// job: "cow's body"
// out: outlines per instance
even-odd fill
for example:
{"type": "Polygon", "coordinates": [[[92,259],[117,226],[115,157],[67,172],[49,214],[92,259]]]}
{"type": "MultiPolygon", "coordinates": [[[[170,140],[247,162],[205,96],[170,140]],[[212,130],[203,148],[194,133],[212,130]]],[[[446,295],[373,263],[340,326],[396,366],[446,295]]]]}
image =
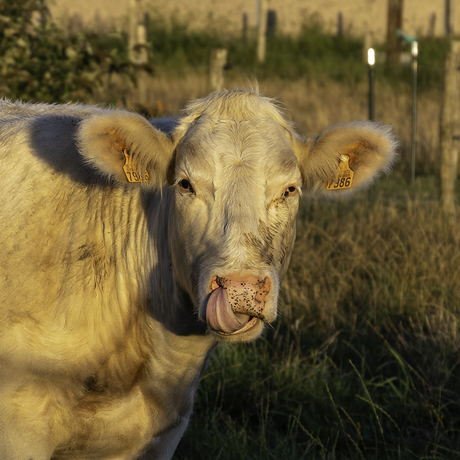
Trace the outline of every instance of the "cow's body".
{"type": "Polygon", "coordinates": [[[88,107],[33,105],[3,102],[0,108],[0,226],[3,243],[0,262],[0,451],[4,460],[90,459],[132,460],[146,450],[146,458],[170,459],[186,426],[192,409],[193,398],[206,358],[218,340],[235,341],[255,339],[265,323],[275,320],[278,286],[286,271],[295,235],[295,222],[300,186],[323,191],[325,182],[334,178],[340,155],[348,154],[359,186],[392,162],[394,143],[387,130],[369,124],[351,125],[327,132],[322,138],[301,142],[270,101],[247,91],[220,94],[193,104],[181,121],[156,121],[159,131],[137,115],[88,107]],[[127,176],[122,169],[125,151],[131,152],[141,176],[147,170],[151,180],[143,184],[125,184],[127,176]],[[331,153],[324,153],[321,144],[331,139],[331,153]]]}

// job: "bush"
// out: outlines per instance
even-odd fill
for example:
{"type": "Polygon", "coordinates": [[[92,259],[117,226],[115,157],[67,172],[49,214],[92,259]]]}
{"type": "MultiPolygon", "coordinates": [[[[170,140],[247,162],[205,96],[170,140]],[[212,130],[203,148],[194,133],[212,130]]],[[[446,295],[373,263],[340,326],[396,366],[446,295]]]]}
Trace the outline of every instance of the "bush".
{"type": "Polygon", "coordinates": [[[51,102],[64,102],[72,100],[85,100],[103,87],[105,76],[114,71],[120,72],[130,76],[132,70],[127,60],[124,44],[116,48],[107,48],[96,34],[83,33],[72,36],[67,35],[53,23],[45,24],[48,12],[44,2],[37,0],[18,0],[14,2],[0,2],[0,53],[2,57],[0,61],[0,94],[11,99],[36,100],[51,102]]]}

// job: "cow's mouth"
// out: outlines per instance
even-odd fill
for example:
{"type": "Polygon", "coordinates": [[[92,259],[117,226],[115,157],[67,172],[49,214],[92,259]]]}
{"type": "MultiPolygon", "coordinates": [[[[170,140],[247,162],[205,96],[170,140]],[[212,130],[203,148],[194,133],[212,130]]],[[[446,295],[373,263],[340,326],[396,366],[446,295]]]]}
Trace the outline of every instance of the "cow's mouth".
{"type": "Polygon", "coordinates": [[[235,335],[245,333],[251,330],[259,324],[264,318],[263,312],[265,304],[265,298],[270,288],[270,280],[267,278],[255,281],[253,276],[250,283],[247,278],[237,277],[223,278],[213,277],[211,285],[213,289],[205,305],[205,311],[201,311],[200,317],[217,333],[223,335],[235,335]]]}
{"type": "Polygon", "coordinates": [[[234,312],[228,298],[226,289],[220,287],[212,291],[206,306],[206,321],[211,328],[217,333],[225,335],[234,335],[243,333],[254,327],[260,319],[256,317],[240,312],[234,312]]]}
{"type": "Polygon", "coordinates": [[[237,330],[233,332],[224,332],[213,329],[216,332],[220,335],[229,336],[233,336],[239,334],[248,332],[254,328],[258,323],[262,321],[261,319],[254,317],[250,317],[250,319],[242,328],[237,330]]]}

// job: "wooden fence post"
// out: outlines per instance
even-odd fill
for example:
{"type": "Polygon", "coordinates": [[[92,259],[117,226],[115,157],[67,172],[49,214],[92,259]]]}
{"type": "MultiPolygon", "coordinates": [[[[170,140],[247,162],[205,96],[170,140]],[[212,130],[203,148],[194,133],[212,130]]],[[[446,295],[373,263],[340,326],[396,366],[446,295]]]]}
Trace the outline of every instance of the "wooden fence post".
{"type": "Polygon", "coordinates": [[[227,49],[212,49],[210,53],[209,66],[209,92],[213,92],[222,90],[224,86],[224,78],[223,74],[224,68],[227,62],[227,49]]]}
{"type": "Polygon", "coordinates": [[[137,67],[136,76],[136,90],[134,96],[134,104],[139,107],[140,106],[146,107],[148,102],[147,99],[147,86],[148,74],[146,68],[148,61],[147,36],[147,30],[144,24],[139,23],[139,18],[140,14],[138,10],[139,4],[139,0],[130,0],[129,7],[129,34],[128,38],[129,56],[130,62],[137,67]]]}
{"type": "Polygon", "coordinates": [[[451,41],[451,51],[446,55],[443,103],[441,118],[441,154],[440,177],[440,201],[441,207],[446,214],[452,215],[456,214],[455,186],[458,170],[458,162],[460,138],[460,112],[459,108],[460,98],[460,41],[451,41]]]}
{"type": "Polygon", "coordinates": [[[449,37],[453,35],[453,29],[451,19],[452,16],[453,18],[452,9],[452,1],[450,0],[445,0],[445,4],[444,11],[445,11],[444,18],[444,30],[445,36],[449,37]]]}
{"type": "Polygon", "coordinates": [[[148,76],[146,68],[148,61],[147,38],[147,31],[145,25],[141,24],[138,24],[137,29],[137,63],[139,67],[137,74],[137,79],[138,103],[143,106],[147,106],[147,96],[148,76]]]}
{"type": "Polygon", "coordinates": [[[402,22],[403,0],[388,0],[388,8],[387,31],[387,63],[394,65],[398,65],[400,62],[401,42],[397,36],[397,30],[402,30],[402,22]]]}
{"type": "Polygon", "coordinates": [[[244,41],[246,41],[248,36],[248,17],[247,13],[243,13],[242,18],[242,36],[244,41]]]}
{"type": "Polygon", "coordinates": [[[265,60],[266,50],[266,40],[267,18],[267,0],[258,0],[259,16],[258,33],[257,56],[257,61],[262,64],[265,60]]]}
{"type": "Polygon", "coordinates": [[[129,56],[130,62],[134,63],[136,59],[135,46],[137,42],[137,29],[138,19],[137,4],[137,0],[129,0],[129,4],[128,35],[128,46],[129,56]]]}

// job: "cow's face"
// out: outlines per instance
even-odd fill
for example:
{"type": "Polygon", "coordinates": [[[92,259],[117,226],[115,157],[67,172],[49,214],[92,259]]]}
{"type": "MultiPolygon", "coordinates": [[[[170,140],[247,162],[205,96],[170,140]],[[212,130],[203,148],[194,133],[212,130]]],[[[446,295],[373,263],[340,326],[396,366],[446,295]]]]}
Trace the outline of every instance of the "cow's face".
{"type": "Polygon", "coordinates": [[[171,135],[156,130],[142,117],[124,112],[110,112],[95,116],[82,122],[78,132],[79,150],[92,166],[122,182],[127,182],[123,167],[127,149],[141,178],[148,172],[151,181],[146,185],[158,188],[167,184],[172,188],[174,202],[170,212],[168,230],[173,268],[177,283],[192,299],[198,316],[215,336],[224,341],[247,341],[259,336],[265,323],[272,323],[276,317],[277,301],[280,282],[287,269],[295,237],[295,221],[301,189],[305,195],[324,195],[339,196],[369,184],[380,171],[388,169],[394,159],[396,143],[388,127],[368,122],[353,122],[329,128],[318,137],[301,140],[271,100],[249,91],[235,91],[215,94],[190,104],[171,135]]]}
{"type": "Polygon", "coordinates": [[[302,182],[298,161],[290,141],[290,134],[273,119],[235,120],[203,115],[193,122],[178,144],[174,181],[175,213],[171,226],[175,231],[171,249],[182,285],[190,292],[197,306],[200,319],[208,322],[210,329],[223,340],[250,340],[260,334],[264,324],[275,321],[279,284],[287,269],[295,237],[295,222],[302,182]]]}

